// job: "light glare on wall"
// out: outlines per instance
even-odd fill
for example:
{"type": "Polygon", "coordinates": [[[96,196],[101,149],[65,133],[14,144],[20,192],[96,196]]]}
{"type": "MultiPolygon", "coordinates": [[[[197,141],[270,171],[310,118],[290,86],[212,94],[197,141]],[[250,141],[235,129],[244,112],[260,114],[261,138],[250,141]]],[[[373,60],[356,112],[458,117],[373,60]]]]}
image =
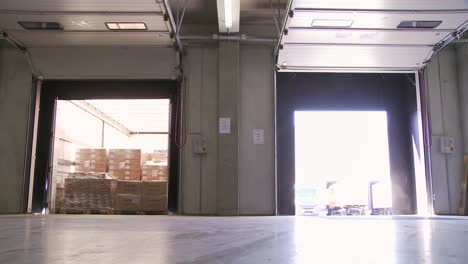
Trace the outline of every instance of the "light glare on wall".
{"type": "Polygon", "coordinates": [[[353,21],[351,20],[345,20],[325,19],[315,19],[317,20],[313,20],[311,25],[312,27],[325,28],[350,28],[353,23],[353,21]]]}
{"type": "Polygon", "coordinates": [[[109,30],[147,30],[146,24],[142,22],[106,22],[105,24],[109,30]]]}

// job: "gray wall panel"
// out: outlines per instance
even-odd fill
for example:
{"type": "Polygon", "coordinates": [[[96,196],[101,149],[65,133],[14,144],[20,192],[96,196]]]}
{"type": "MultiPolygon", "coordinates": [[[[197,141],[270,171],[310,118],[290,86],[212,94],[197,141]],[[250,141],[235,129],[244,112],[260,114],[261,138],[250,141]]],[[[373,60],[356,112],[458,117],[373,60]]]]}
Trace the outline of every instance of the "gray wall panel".
{"type": "Polygon", "coordinates": [[[217,210],[219,215],[238,215],[239,213],[239,158],[239,127],[240,123],[239,116],[239,42],[229,41],[221,41],[218,48],[219,50],[218,64],[219,62],[218,97],[218,114],[219,118],[230,118],[230,133],[218,134],[218,171],[217,184],[218,188],[217,197],[217,210]]]}
{"type": "Polygon", "coordinates": [[[241,69],[240,70],[241,81],[240,102],[240,137],[239,142],[240,146],[239,165],[239,198],[240,214],[247,215],[263,214],[268,215],[274,214],[274,118],[274,107],[273,103],[274,97],[272,64],[273,66],[273,51],[271,48],[260,46],[241,47],[240,58],[241,69]],[[264,144],[253,145],[253,129],[263,129],[265,138],[264,144]]]}
{"type": "Polygon", "coordinates": [[[201,113],[203,113],[203,118],[201,118],[201,137],[207,141],[207,147],[209,155],[203,155],[201,158],[201,214],[212,215],[216,214],[217,202],[216,204],[217,190],[217,156],[218,151],[217,144],[217,128],[218,90],[218,80],[217,76],[218,66],[218,52],[216,48],[205,48],[203,51],[203,84],[200,97],[201,113]]]}
{"type": "Polygon", "coordinates": [[[186,118],[186,128],[187,134],[186,143],[182,152],[183,153],[182,164],[182,197],[182,212],[186,214],[200,214],[200,179],[201,169],[200,158],[192,152],[193,141],[200,135],[200,92],[203,86],[202,83],[203,78],[202,73],[202,63],[203,49],[193,49],[187,56],[186,60],[188,64],[186,71],[187,88],[185,102],[187,108],[185,112],[186,118]]]}
{"type": "Polygon", "coordinates": [[[28,63],[22,53],[5,42],[0,40],[0,118],[1,122],[0,129],[0,179],[2,183],[0,185],[0,213],[21,213],[23,179],[24,175],[25,155],[27,141],[28,119],[30,102],[31,98],[32,76],[28,63]]]}
{"type": "Polygon", "coordinates": [[[219,48],[217,44],[186,47],[185,71],[188,75],[187,84],[187,119],[189,139],[183,150],[182,170],[183,202],[183,213],[188,214],[219,215],[266,215],[274,213],[274,146],[273,65],[272,48],[255,45],[240,45],[238,54],[229,49],[237,47],[225,47],[219,48]],[[218,117],[231,117],[231,131],[229,142],[225,142],[226,135],[218,135],[218,117]],[[207,140],[207,155],[193,155],[193,142],[194,138],[207,140]],[[265,145],[252,145],[252,130],[255,128],[265,129],[265,145]],[[231,174],[227,174],[225,169],[219,170],[225,165],[229,165],[231,174]],[[237,66],[232,61],[237,57],[239,61],[237,66]],[[226,163],[226,154],[233,159],[226,163]],[[238,73],[238,84],[234,82],[238,73]],[[225,155],[220,155],[219,150],[224,151],[225,155]],[[238,113],[238,125],[235,118],[238,113]]]}

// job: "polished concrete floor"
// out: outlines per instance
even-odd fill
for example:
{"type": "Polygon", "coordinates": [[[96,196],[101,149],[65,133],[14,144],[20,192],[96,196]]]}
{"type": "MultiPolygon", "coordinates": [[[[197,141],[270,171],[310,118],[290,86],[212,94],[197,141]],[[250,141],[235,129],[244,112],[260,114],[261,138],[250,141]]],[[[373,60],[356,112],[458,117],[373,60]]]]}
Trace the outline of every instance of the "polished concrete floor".
{"type": "Polygon", "coordinates": [[[433,263],[447,264],[454,263],[468,263],[468,221],[461,218],[440,218],[427,220],[419,218],[363,218],[269,217],[190,217],[168,216],[144,216],[53,215],[49,216],[0,216],[0,263],[62,264],[107,263],[118,264],[139,263],[247,263],[251,264],[268,263],[355,263],[359,264],[376,263],[380,264],[433,263]]]}

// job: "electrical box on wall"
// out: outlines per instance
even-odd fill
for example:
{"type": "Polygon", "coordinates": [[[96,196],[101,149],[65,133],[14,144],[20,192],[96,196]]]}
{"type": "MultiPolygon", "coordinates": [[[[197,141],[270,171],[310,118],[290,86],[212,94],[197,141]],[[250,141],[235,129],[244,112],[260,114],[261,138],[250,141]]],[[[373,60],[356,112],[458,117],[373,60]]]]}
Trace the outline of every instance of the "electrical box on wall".
{"type": "Polygon", "coordinates": [[[207,152],[207,143],[206,139],[201,138],[197,137],[198,138],[194,139],[193,152],[196,154],[206,154],[207,152]]]}
{"type": "Polygon", "coordinates": [[[440,139],[441,151],[442,153],[449,154],[453,154],[455,151],[455,141],[454,137],[450,137],[442,136],[440,139]]]}

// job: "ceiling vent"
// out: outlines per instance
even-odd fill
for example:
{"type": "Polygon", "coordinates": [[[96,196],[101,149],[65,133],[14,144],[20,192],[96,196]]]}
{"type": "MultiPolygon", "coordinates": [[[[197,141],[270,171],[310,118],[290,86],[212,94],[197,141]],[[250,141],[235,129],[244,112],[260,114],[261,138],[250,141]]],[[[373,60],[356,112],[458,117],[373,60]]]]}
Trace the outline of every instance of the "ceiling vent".
{"type": "Polygon", "coordinates": [[[17,23],[25,29],[30,30],[63,30],[63,26],[56,22],[35,22],[25,21],[21,21],[17,23]]]}
{"type": "Polygon", "coordinates": [[[439,26],[442,22],[443,21],[402,21],[398,26],[399,29],[433,29],[439,26]]]}

